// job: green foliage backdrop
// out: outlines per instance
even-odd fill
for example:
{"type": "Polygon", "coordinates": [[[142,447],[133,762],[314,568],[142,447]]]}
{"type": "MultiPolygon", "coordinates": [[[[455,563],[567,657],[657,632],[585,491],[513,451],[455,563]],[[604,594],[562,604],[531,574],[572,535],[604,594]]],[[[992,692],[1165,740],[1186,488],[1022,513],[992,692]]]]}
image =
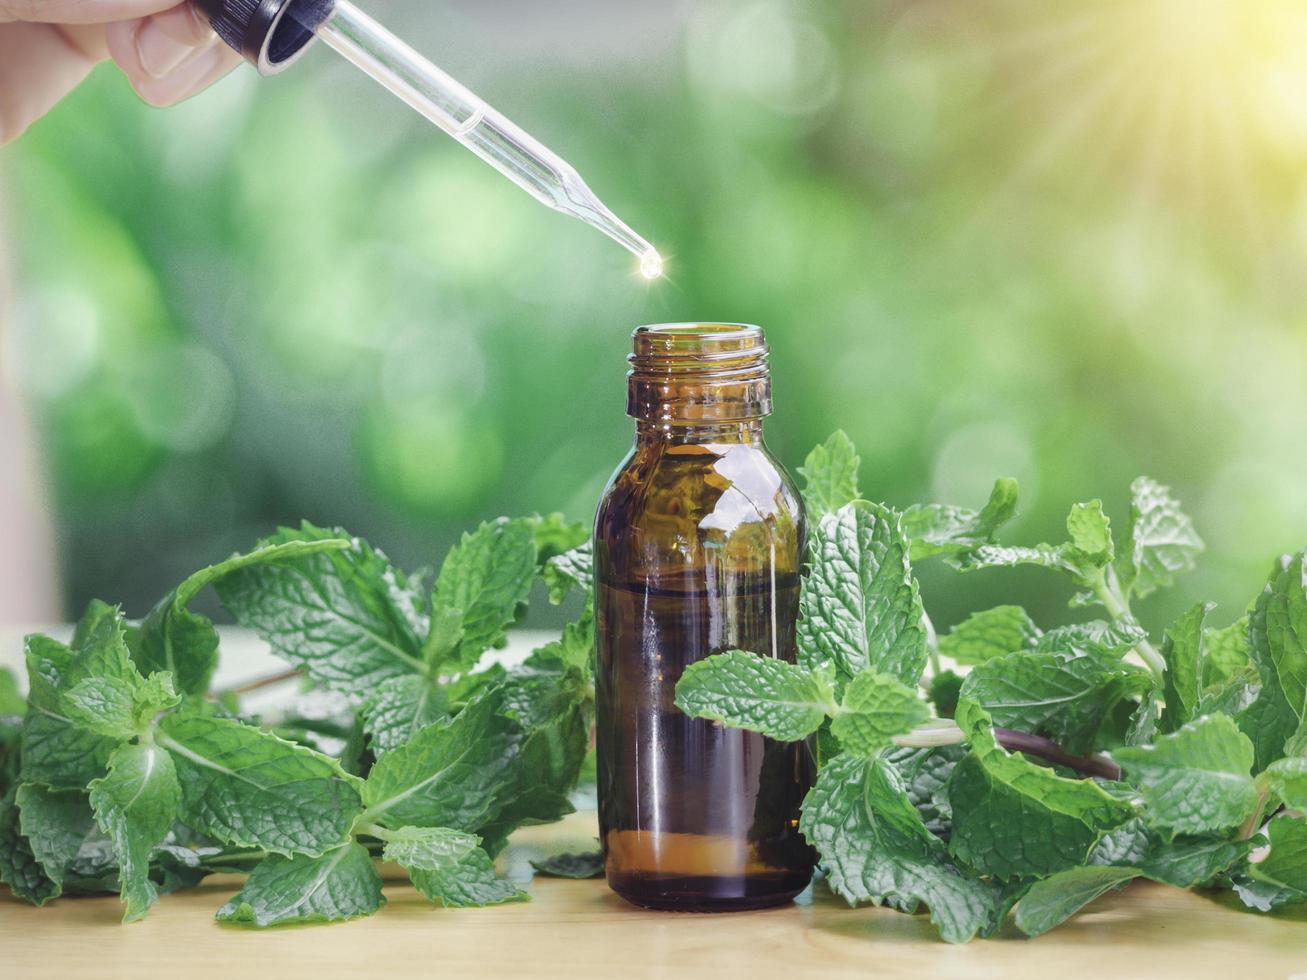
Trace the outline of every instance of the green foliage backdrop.
{"type": "MultiPolygon", "coordinates": [[[[1139,471],[1176,487],[1213,552],[1165,607],[1142,610],[1149,625],[1163,621],[1197,595],[1219,597],[1226,621],[1307,526],[1302,420],[1307,416],[1307,168],[1307,15],[1293,2],[1139,0],[1048,5],[1016,0],[800,4],[776,0],[706,0],[689,6],[556,4],[374,4],[378,15],[575,164],[613,209],[670,254],[669,280],[646,286],[619,248],[581,225],[542,209],[324,49],[273,81],[243,69],[204,95],[166,113],[145,108],[108,66],[2,157],[16,270],[10,359],[37,414],[55,492],[69,611],[106,594],[139,611],[183,574],[299,517],[356,528],[408,566],[436,560],[460,530],[491,514],[557,510],[585,519],[630,437],[622,411],[628,330],[644,321],[721,318],[763,324],[773,345],[777,410],[770,440],[791,467],[833,427],[845,427],[863,452],[865,493],[898,505],[935,498],[979,506],[996,476],[1018,476],[1024,493],[1018,539],[1057,535],[1066,500],[1100,496],[1118,514],[1139,471]]],[[[985,574],[927,588],[941,627],[1001,597],[985,574]]],[[[1032,574],[1026,604],[1042,623],[1057,623],[1067,597],[1032,574]]]]}

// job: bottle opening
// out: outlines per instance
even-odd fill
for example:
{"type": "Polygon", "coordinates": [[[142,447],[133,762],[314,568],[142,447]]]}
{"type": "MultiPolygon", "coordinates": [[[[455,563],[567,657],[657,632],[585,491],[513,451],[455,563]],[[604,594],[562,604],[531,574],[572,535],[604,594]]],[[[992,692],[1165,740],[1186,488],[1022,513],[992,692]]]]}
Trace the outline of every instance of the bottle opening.
{"type": "Polygon", "coordinates": [[[697,322],[648,325],[635,329],[629,371],[628,414],[640,420],[686,425],[706,421],[745,421],[770,415],[771,405],[768,351],[762,329],[750,324],[697,322]]]}

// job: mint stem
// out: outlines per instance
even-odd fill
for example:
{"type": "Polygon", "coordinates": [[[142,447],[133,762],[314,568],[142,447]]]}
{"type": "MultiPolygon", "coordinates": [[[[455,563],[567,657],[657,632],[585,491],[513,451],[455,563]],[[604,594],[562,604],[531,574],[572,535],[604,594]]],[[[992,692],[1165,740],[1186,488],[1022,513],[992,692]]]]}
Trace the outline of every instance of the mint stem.
{"type": "MultiPolygon", "coordinates": [[[[1005,749],[1036,756],[1084,775],[1116,781],[1122,777],[1120,767],[1104,755],[1078,756],[1070,753],[1053,741],[1044,737],[994,726],[992,730],[997,742],[1005,749]]],[[[894,744],[904,747],[928,748],[965,743],[965,735],[956,724],[949,726],[936,720],[909,733],[893,738],[894,744]]]]}
{"type": "MultiPolygon", "coordinates": [[[[1135,622],[1129,606],[1128,600],[1122,593],[1113,570],[1109,567],[1105,572],[1101,572],[1097,581],[1094,585],[1094,593],[1113,619],[1119,621],[1135,622]]],[[[1162,682],[1166,667],[1165,661],[1149,640],[1144,639],[1134,649],[1152,673],[1158,682],[1162,682]]]]}

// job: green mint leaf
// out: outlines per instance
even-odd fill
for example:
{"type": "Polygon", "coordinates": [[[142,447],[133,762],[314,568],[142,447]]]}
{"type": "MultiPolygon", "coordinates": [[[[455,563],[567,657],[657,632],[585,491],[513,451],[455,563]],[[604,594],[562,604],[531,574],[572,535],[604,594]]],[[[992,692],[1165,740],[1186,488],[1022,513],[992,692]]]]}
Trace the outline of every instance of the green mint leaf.
{"type": "Polygon", "coordinates": [[[1065,778],[999,746],[992,733],[990,716],[979,706],[965,696],[959,702],[957,719],[973,750],[957,764],[949,781],[949,799],[954,817],[950,847],[954,855],[978,871],[1004,881],[1025,877],[1043,877],[1083,863],[1101,833],[1127,821],[1133,814],[1131,805],[1108,794],[1096,781],[1065,778]]]}
{"type": "Polygon", "coordinates": [[[953,718],[959,698],[963,677],[950,670],[943,670],[931,676],[929,698],[934,707],[939,718],[953,718]]]}
{"type": "Polygon", "coordinates": [[[1181,509],[1179,502],[1172,497],[1169,489],[1146,477],[1140,477],[1132,483],[1132,515],[1128,551],[1118,562],[1118,573],[1122,583],[1129,593],[1141,597],[1173,584],[1175,575],[1192,570],[1196,557],[1205,547],[1195,530],[1191,520],[1181,509]]]}
{"type": "Polygon", "coordinates": [[[346,775],[334,759],[239,722],[183,710],[162,718],[156,738],[171,753],[182,790],[181,819],[188,825],[233,845],[262,848],[280,854],[320,854],[345,840],[361,808],[357,781],[346,775]]]}
{"type": "Polygon", "coordinates": [[[14,801],[19,813],[19,830],[26,839],[31,852],[51,881],[62,888],[67,870],[77,858],[83,843],[94,826],[94,820],[85,792],[55,791],[34,783],[24,783],[15,788],[14,801]]]}
{"type": "Polygon", "coordinates": [[[483,848],[493,856],[503,847],[509,834],[521,824],[551,822],[575,810],[569,799],[586,759],[591,717],[591,687],[584,674],[574,667],[551,670],[523,667],[509,676],[504,687],[504,713],[516,721],[523,733],[520,750],[509,760],[508,772],[495,795],[495,820],[481,824],[475,829],[483,837],[483,848]]]}
{"type": "Polygon", "coordinates": [[[562,603],[574,589],[588,597],[593,590],[593,552],[591,542],[587,541],[575,548],[549,559],[544,565],[542,576],[548,588],[550,602],[556,605],[562,603]]]}
{"type": "Polygon", "coordinates": [[[1236,894],[1245,906],[1260,912],[1270,912],[1282,908],[1307,902],[1307,892],[1256,879],[1245,872],[1230,875],[1231,884],[1236,894]]]}
{"type": "Polygon", "coordinates": [[[883,757],[898,773],[909,797],[927,828],[933,835],[946,838],[951,831],[952,810],[948,798],[948,781],[956,765],[967,752],[965,746],[950,745],[934,748],[897,748],[887,751],[883,757]]]}
{"type": "Polygon", "coordinates": [[[1105,564],[1113,559],[1114,553],[1109,517],[1104,513],[1101,500],[1097,499],[1073,505],[1066,522],[1068,536],[1072,546],[1095,564],[1105,564]]]}
{"type": "Polygon", "coordinates": [[[908,545],[895,512],[873,502],[857,501],[822,518],[814,530],[810,547],[813,567],[801,593],[801,618],[798,625],[800,661],[811,668],[832,661],[841,679],[847,680],[868,669],[891,673],[910,686],[919,680],[928,654],[922,622],[923,611],[917,585],[908,562],[908,545]]]}
{"type": "Polygon", "coordinates": [[[167,834],[179,812],[181,792],[172,758],[163,748],[151,744],[121,745],[109,759],[107,775],[90,783],[89,796],[96,821],[102,831],[111,841],[118,861],[121,899],[125,906],[124,922],[135,921],[145,916],[157,897],[157,888],[149,877],[150,852],[167,834]]]}
{"type": "Polygon", "coordinates": [[[409,870],[411,882],[430,901],[451,908],[478,907],[528,900],[528,896],[513,883],[497,875],[491,858],[479,848],[472,851],[451,868],[436,871],[413,868],[409,870]]]}
{"type": "Polygon", "coordinates": [[[556,668],[575,667],[586,677],[593,677],[594,639],[594,617],[592,605],[587,604],[581,618],[564,626],[560,638],[534,650],[525,663],[529,666],[550,666],[556,668]]]}
{"type": "Polygon", "coordinates": [[[1224,830],[1241,824],[1257,807],[1257,792],[1249,772],[1254,760],[1254,746],[1227,715],[1210,715],[1191,722],[1171,734],[1160,736],[1153,745],[1117,749],[1112,755],[1131,782],[1137,785],[1147,806],[1144,815],[1150,825],[1163,831],[1169,838],[1177,834],[1199,834],[1224,830]]]}
{"type": "Polygon", "coordinates": [[[1008,568],[1023,565],[1032,565],[1065,572],[1079,579],[1082,570],[1064,545],[1053,546],[1046,543],[1031,546],[982,545],[959,556],[955,566],[962,571],[972,571],[994,568],[1008,568]]]}
{"type": "Polygon", "coordinates": [[[350,547],[347,539],[330,539],[319,541],[294,541],[262,547],[243,555],[237,555],[192,574],[153,607],[138,627],[130,631],[127,637],[133,659],[143,674],[166,671],[171,673],[177,690],[184,695],[199,695],[207,692],[217,661],[219,638],[216,630],[209,618],[191,612],[187,607],[193,598],[208,585],[236,570],[269,561],[292,560],[300,556],[350,547]]]}
{"type": "Polygon", "coordinates": [[[978,512],[959,507],[939,504],[915,505],[906,509],[902,516],[903,531],[911,542],[911,561],[918,561],[937,555],[955,556],[991,542],[998,529],[1015,517],[1018,499],[1018,485],[1014,479],[1004,478],[996,481],[987,504],[978,512]]]}
{"type": "Polygon", "coordinates": [[[826,514],[834,512],[859,498],[858,475],[860,460],[855,447],[843,430],[837,430],[822,444],[814,448],[808,455],[803,466],[797,471],[806,479],[802,494],[810,522],[816,522],[826,514]]]}
{"type": "Polygon", "coordinates": [[[963,665],[981,664],[990,659],[1029,649],[1041,638],[1041,632],[1021,606],[1004,605],[974,613],[939,640],[939,653],[963,665]]]}
{"type": "Polygon", "coordinates": [[[384,859],[398,863],[408,869],[418,869],[430,871],[442,871],[453,867],[479,847],[479,838],[473,834],[442,827],[404,827],[388,835],[383,852],[384,859]]]}
{"type": "Polygon", "coordinates": [[[435,610],[429,619],[429,627],[422,649],[422,656],[425,663],[433,667],[437,667],[449,659],[450,655],[455,652],[463,638],[463,609],[442,607],[435,610]]]}
{"type": "Polygon", "coordinates": [[[1277,682],[1290,707],[1300,721],[1307,720],[1307,553],[1300,552],[1289,560],[1281,572],[1272,580],[1264,608],[1266,644],[1275,674],[1274,679],[1263,676],[1263,684],[1277,682]]]}
{"type": "Polygon", "coordinates": [[[1274,566],[1267,585],[1255,600],[1248,616],[1247,647],[1250,658],[1260,678],[1260,685],[1255,700],[1235,716],[1240,728],[1253,742],[1256,754],[1255,769],[1259,771],[1286,754],[1285,745],[1303,725],[1299,715],[1288,699],[1279,679],[1277,660],[1293,663],[1293,651],[1284,649],[1283,644],[1291,638],[1283,632],[1274,630],[1270,626],[1272,606],[1287,610],[1292,601],[1291,594],[1298,587],[1290,574],[1286,574],[1292,563],[1290,559],[1282,559],[1274,566]]]}
{"type": "Polygon", "coordinates": [[[405,743],[418,731],[449,715],[445,691],[433,680],[420,674],[389,678],[377,685],[375,692],[361,707],[363,728],[369,739],[369,746],[378,757],[405,743]]]}
{"type": "Polygon", "coordinates": [[[448,827],[475,833],[498,814],[497,796],[522,739],[512,722],[501,714],[503,690],[491,689],[456,715],[420,730],[408,742],[384,754],[372,768],[361,793],[369,818],[389,826],[448,827]]]}
{"type": "MultiPolygon", "coordinates": [[[[270,560],[236,569],[214,582],[220,599],[240,624],[253,629],[270,644],[275,654],[295,666],[305,668],[313,680],[347,694],[366,695],[387,678],[425,670],[420,644],[405,609],[396,605],[392,589],[396,573],[384,556],[359,539],[352,539],[349,549],[310,553],[290,560],[270,560]]],[[[265,547],[295,542],[325,543],[348,537],[344,531],[319,529],[305,522],[299,530],[283,529],[260,544],[265,547]]]]}
{"type": "Polygon", "coordinates": [[[537,873],[543,876],[573,879],[587,879],[603,877],[605,872],[604,862],[602,852],[597,851],[582,853],[565,853],[554,855],[539,861],[533,860],[530,863],[537,873]]]}
{"type": "Polygon", "coordinates": [[[711,719],[733,727],[759,732],[781,741],[797,741],[813,733],[836,708],[832,677],[828,671],[815,671],[774,658],[735,649],[706,658],[686,668],[675,687],[675,705],[690,717],[711,719]]]}
{"type": "Polygon", "coordinates": [[[1167,668],[1164,678],[1164,694],[1165,706],[1161,716],[1161,724],[1164,731],[1173,731],[1195,718],[1203,697],[1205,672],[1204,625],[1206,617],[1215,606],[1211,603],[1199,603],[1184,614],[1165,632],[1161,652],[1167,668]]]}
{"type": "Polygon", "coordinates": [[[547,515],[536,514],[526,518],[531,527],[537,552],[537,567],[542,571],[546,563],[551,559],[584,544],[590,540],[592,531],[589,523],[568,521],[562,513],[554,512],[547,515]]]}
{"type": "Polygon", "coordinates": [[[1100,866],[1091,866],[1068,869],[1034,884],[1017,905],[1015,921],[1018,928],[1029,936],[1036,937],[1062,923],[1088,904],[1109,890],[1122,887],[1139,874],[1137,869],[1100,866]]]}
{"type": "Polygon", "coordinates": [[[109,756],[117,744],[117,740],[91,731],[69,717],[63,696],[72,674],[75,655],[73,649],[41,635],[32,635],[26,639],[26,657],[29,681],[28,708],[22,731],[21,747],[21,773],[24,780],[63,790],[83,791],[89,782],[103,774],[109,756]]]}
{"type": "Polygon", "coordinates": [[[1307,757],[1297,756],[1278,760],[1265,769],[1259,779],[1287,808],[1301,812],[1307,812],[1307,757]]]}
{"type": "Polygon", "coordinates": [[[16,897],[39,906],[58,896],[62,890],[62,883],[52,878],[34,853],[30,841],[21,831],[19,808],[15,801],[15,787],[0,799],[0,881],[7,885],[16,897]]]}
{"type": "Polygon", "coordinates": [[[1224,628],[1207,628],[1204,633],[1204,647],[1205,651],[1203,685],[1208,688],[1231,680],[1248,668],[1251,662],[1251,655],[1249,643],[1249,625],[1251,613],[1247,614],[1224,628]]]}
{"type": "Polygon", "coordinates": [[[1100,728],[1118,703],[1128,696],[1146,695],[1152,688],[1152,677],[1147,671],[1121,662],[1082,655],[1029,652],[994,658],[975,668],[963,682],[960,698],[969,698],[986,709],[996,725],[1049,737],[1075,755],[1091,751],[1100,728]]]}
{"type": "Polygon", "coordinates": [[[1052,652],[1099,657],[1109,659],[1119,659],[1147,638],[1147,633],[1135,622],[1128,620],[1108,622],[1096,620],[1085,623],[1056,628],[1045,633],[1035,642],[1034,649],[1039,652],[1052,652]]]}
{"type": "Polygon", "coordinates": [[[247,923],[262,927],[291,923],[341,921],[371,915],[382,905],[381,879],[366,849],[353,841],[318,856],[268,857],[256,866],[238,894],[217,912],[219,921],[247,923]]]}
{"type": "Polygon", "coordinates": [[[1253,879],[1269,885],[1292,890],[1303,896],[1298,901],[1307,900],[1307,823],[1301,818],[1284,814],[1273,819],[1268,826],[1270,845],[1269,855],[1259,863],[1251,865],[1250,874],[1253,879]]]}
{"type": "Polygon", "coordinates": [[[462,635],[457,648],[457,664],[464,669],[472,668],[486,649],[502,646],[506,639],[505,629],[513,622],[519,606],[526,602],[536,572],[536,547],[529,521],[501,519],[484,523],[474,532],[467,534],[452,548],[441,567],[432,601],[433,617],[439,616],[441,610],[458,609],[462,616],[462,635]]]}
{"type": "Polygon", "coordinates": [[[20,717],[26,713],[27,703],[18,690],[16,677],[9,669],[0,667],[0,717],[20,717]]]}
{"type": "Polygon", "coordinates": [[[894,736],[908,732],[929,718],[928,709],[915,690],[904,686],[894,675],[869,671],[858,675],[847,685],[830,729],[847,752],[868,757],[874,756],[891,744],[894,736]]]}
{"type": "Polygon", "coordinates": [[[1136,818],[1102,836],[1089,857],[1090,864],[1133,868],[1144,877],[1176,887],[1187,888],[1208,882],[1246,857],[1253,845],[1253,841],[1235,841],[1212,838],[1192,838],[1170,841],[1150,829],[1142,818],[1136,818]]]}
{"type": "Polygon", "coordinates": [[[97,734],[116,739],[130,738],[144,731],[157,713],[178,703],[179,699],[173,691],[169,674],[159,674],[148,682],[142,677],[132,660],[125,640],[126,624],[119,610],[95,600],[90,605],[65,667],[59,671],[60,707],[69,720],[97,734]]]}
{"type": "Polygon", "coordinates": [[[943,843],[927,830],[894,768],[883,759],[871,760],[842,755],[829,762],[819,773],[816,784],[804,800],[800,828],[806,839],[816,848],[832,889],[852,906],[862,902],[889,903],[910,912],[924,901],[942,938],[953,943],[966,942],[988,925],[995,913],[996,891],[988,884],[961,874],[950,860],[943,843]]]}

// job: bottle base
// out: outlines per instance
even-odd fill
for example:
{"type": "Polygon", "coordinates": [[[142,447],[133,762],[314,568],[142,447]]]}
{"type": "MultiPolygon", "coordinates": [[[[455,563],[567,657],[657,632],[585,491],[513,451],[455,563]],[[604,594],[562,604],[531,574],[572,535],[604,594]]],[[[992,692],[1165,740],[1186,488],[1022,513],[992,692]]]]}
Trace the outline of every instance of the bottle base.
{"type": "Polygon", "coordinates": [[[785,876],[788,881],[766,880],[742,880],[738,877],[720,878],[716,877],[618,876],[629,880],[614,880],[614,876],[609,875],[609,887],[622,898],[633,905],[650,910],[701,913],[716,913],[759,910],[788,904],[807,887],[808,880],[796,882],[794,876],[785,876]]]}

